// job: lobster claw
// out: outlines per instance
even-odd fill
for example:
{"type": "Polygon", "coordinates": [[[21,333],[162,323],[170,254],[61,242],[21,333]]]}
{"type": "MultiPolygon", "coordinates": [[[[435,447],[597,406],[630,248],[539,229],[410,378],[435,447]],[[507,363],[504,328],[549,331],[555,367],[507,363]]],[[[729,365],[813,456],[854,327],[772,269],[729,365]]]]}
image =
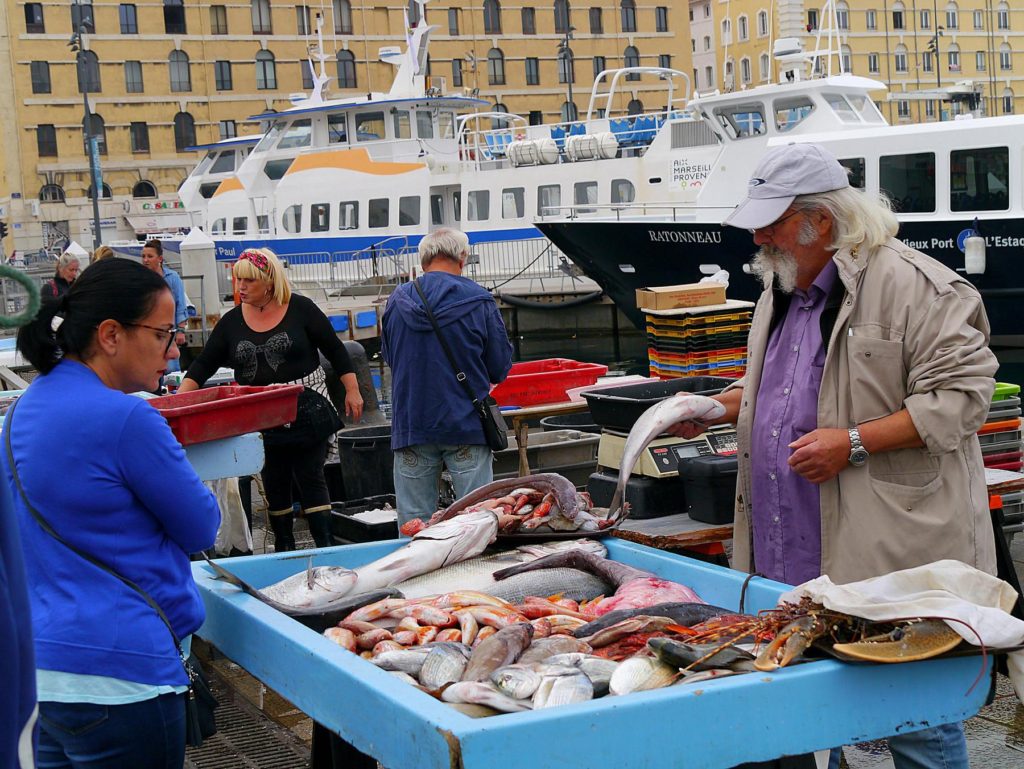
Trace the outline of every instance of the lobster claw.
{"type": "Polygon", "coordinates": [[[789,664],[809,648],[813,642],[824,635],[828,629],[827,622],[815,615],[811,614],[799,618],[785,626],[759,654],[754,662],[754,666],[758,671],[770,672],[789,664]]]}
{"type": "Polygon", "coordinates": [[[901,626],[888,633],[865,638],[855,643],[833,644],[833,650],[842,657],[881,663],[907,662],[927,659],[943,653],[959,645],[962,637],[944,622],[939,620],[922,620],[901,626]]]}

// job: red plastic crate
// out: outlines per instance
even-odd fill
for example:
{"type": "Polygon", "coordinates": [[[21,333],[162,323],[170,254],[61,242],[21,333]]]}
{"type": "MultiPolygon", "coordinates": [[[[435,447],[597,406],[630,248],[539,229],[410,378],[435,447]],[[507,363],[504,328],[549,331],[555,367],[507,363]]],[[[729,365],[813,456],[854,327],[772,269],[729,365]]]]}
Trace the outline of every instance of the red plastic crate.
{"type": "Polygon", "coordinates": [[[241,435],[282,425],[296,419],[298,394],[304,389],[301,384],[279,386],[245,386],[233,385],[213,387],[150,399],[149,403],[159,410],[167,420],[175,436],[182,445],[187,445],[241,435]]]}
{"type": "Polygon", "coordinates": [[[492,389],[490,395],[502,406],[514,406],[523,407],[569,401],[567,390],[596,383],[597,379],[607,373],[608,366],[559,358],[552,358],[514,364],[506,380],[492,389]]]}

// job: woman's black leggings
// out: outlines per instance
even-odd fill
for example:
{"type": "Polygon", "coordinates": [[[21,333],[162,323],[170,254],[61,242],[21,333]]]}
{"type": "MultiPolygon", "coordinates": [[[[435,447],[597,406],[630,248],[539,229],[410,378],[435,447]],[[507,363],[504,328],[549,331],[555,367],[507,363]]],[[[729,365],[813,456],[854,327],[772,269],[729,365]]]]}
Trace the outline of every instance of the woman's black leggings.
{"type": "MultiPolygon", "coordinates": [[[[261,474],[272,526],[278,536],[283,535],[285,545],[291,537],[291,516],[293,501],[293,481],[303,513],[307,516],[313,534],[318,546],[329,546],[329,514],[331,502],[324,474],[324,465],[328,450],[328,440],[310,446],[288,447],[265,446],[265,464],[261,474]],[[283,529],[279,535],[277,529],[283,529]]],[[[290,549],[285,546],[277,549],[290,549]]]]}

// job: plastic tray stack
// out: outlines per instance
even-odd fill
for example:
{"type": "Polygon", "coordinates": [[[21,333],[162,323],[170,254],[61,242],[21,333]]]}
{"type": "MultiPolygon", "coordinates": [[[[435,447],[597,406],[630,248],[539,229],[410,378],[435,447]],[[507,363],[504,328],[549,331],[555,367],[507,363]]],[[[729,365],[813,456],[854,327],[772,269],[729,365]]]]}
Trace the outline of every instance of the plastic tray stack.
{"type": "Polygon", "coordinates": [[[753,303],[730,300],[727,304],[665,311],[646,311],[646,327],[651,375],[660,378],[675,378],[701,376],[740,377],[745,371],[747,356],[747,337],[753,312],[753,303]]]}
{"type": "Polygon", "coordinates": [[[996,388],[986,421],[978,432],[985,466],[988,467],[1020,472],[1024,466],[1022,447],[1020,385],[997,383],[996,388]]]}

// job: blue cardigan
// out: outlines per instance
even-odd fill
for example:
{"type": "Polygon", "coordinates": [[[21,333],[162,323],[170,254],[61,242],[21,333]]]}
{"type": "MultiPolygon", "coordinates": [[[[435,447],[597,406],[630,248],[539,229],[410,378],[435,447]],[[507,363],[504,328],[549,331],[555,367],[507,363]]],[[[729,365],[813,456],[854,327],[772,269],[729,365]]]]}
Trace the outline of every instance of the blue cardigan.
{"type": "MultiPolygon", "coordinates": [[[[48,374],[37,377],[19,401],[10,425],[13,454],[24,489],[41,515],[67,540],[146,590],[162,608],[180,639],[196,630],[204,620],[204,609],[191,574],[189,554],[213,545],[221,515],[214,496],[204,487],[161,414],[142,399],[108,388],[87,366],[64,359],[48,374]]],[[[28,581],[37,668],[105,676],[154,685],[183,685],[188,682],[167,628],[142,597],[115,578],[92,565],[44,532],[27,511],[14,483],[4,449],[3,462],[17,514],[28,581]]]]}

